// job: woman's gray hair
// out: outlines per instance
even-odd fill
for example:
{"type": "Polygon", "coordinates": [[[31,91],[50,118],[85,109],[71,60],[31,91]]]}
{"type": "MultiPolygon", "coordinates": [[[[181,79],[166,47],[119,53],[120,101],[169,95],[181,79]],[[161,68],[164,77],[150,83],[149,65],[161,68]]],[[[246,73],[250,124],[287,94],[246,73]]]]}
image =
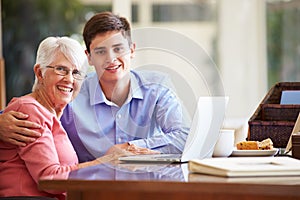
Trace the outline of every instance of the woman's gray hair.
{"type": "MultiPolygon", "coordinates": [[[[61,53],[73,64],[81,71],[86,72],[88,67],[87,63],[87,59],[83,48],[78,41],[75,40],[71,38],[64,36],[62,37],[48,37],[41,42],[38,48],[37,53],[36,60],[36,64],[39,64],[41,68],[45,68],[52,63],[56,56],[59,52],[61,53]]],[[[31,91],[35,90],[38,84],[38,80],[36,76],[35,77],[35,81],[31,91]]]]}

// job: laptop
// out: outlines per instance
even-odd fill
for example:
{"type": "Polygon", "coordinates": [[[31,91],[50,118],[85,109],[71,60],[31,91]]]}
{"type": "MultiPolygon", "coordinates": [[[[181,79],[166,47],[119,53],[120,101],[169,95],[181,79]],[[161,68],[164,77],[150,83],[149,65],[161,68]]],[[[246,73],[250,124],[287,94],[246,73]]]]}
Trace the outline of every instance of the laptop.
{"type": "Polygon", "coordinates": [[[228,103],[228,97],[220,96],[205,96],[199,98],[197,104],[197,108],[194,114],[189,134],[188,135],[183,152],[182,154],[162,154],[140,155],[133,155],[121,157],[120,156],[119,160],[125,162],[161,162],[178,163],[182,163],[187,162],[192,159],[201,159],[211,157],[213,153],[214,147],[217,141],[219,136],[219,132],[222,126],[225,115],[225,111],[228,103]]]}

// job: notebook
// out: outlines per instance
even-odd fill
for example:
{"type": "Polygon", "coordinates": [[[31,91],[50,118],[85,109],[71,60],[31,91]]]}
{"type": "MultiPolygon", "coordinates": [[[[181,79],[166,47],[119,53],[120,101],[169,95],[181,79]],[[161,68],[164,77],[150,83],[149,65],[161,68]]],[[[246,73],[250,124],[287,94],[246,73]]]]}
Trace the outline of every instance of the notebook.
{"type": "Polygon", "coordinates": [[[205,96],[199,98],[197,104],[197,108],[194,114],[189,134],[188,135],[183,152],[182,154],[169,154],[135,155],[127,156],[119,158],[120,161],[129,162],[167,162],[171,163],[178,162],[180,163],[187,162],[192,159],[201,159],[205,158],[212,157],[214,147],[218,139],[220,130],[222,126],[225,115],[225,111],[228,103],[228,97],[220,96],[205,96]]]}

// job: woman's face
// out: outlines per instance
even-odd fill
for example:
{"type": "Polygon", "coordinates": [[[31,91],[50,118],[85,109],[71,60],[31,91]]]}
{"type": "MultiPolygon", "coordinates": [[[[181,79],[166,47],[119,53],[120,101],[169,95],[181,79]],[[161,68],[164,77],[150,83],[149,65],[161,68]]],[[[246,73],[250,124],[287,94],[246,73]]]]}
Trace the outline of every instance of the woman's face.
{"type": "Polygon", "coordinates": [[[70,70],[66,76],[57,74],[53,68],[46,68],[44,73],[42,77],[39,77],[41,85],[41,89],[44,91],[48,98],[54,109],[60,108],[64,108],[68,103],[76,97],[80,89],[83,80],[78,80],[73,78],[72,71],[75,69],[77,69],[76,66],[71,63],[63,54],[59,52],[56,56],[54,60],[49,66],[54,67],[60,66],[70,70]]]}

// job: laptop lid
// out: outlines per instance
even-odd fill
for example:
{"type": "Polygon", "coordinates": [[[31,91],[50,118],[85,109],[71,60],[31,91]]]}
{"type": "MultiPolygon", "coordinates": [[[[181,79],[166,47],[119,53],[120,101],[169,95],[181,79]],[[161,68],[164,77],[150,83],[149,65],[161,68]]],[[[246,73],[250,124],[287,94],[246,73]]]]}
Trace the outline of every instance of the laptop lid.
{"type": "Polygon", "coordinates": [[[219,132],[223,123],[226,108],[228,101],[228,97],[220,96],[205,96],[199,98],[197,104],[197,108],[194,114],[191,126],[189,135],[188,135],[182,155],[174,154],[143,155],[137,155],[121,157],[118,159],[121,161],[146,162],[187,162],[188,160],[197,158],[200,159],[212,156],[214,147],[217,141],[219,136],[219,132]]]}
{"type": "Polygon", "coordinates": [[[200,97],[197,103],[197,108],[194,115],[190,131],[184,149],[182,156],[182,161],[187,161],[191,159],[204,159],[202,158],[212,157],[214,147],[219,137],[219,133],[224,121],[225,113],[229,98],[225,96],[206,96],[204,97],[200,97]]]}

